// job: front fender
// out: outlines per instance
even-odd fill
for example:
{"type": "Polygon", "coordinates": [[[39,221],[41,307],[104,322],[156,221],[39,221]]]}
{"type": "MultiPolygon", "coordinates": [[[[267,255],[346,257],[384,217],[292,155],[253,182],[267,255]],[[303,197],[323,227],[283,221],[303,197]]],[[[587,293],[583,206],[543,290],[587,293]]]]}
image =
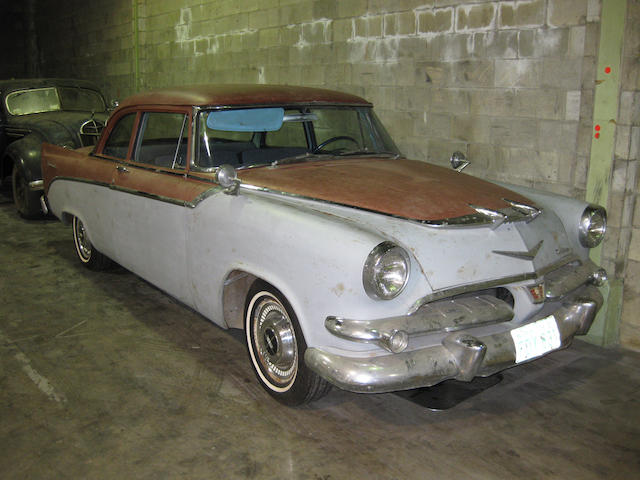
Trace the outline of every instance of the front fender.
{"type": "Polygon", "coordinates": [[[224,288],[223,283],[230,271],[243,271],[272,284],[286,297],[297,315],[308,345],[326,345],[337,341],[323,326],[326,316],[367,317],[372,318],[406,314],[413,302],[429,288],[411,252],[412,271],[404,291],[392,301],[374,300],[368,297],[362,284],[362,272],[365,261],[372,249],[381,242],[390,239],[374,229],[340,217],[315,210],[300,203],[296,204],[263,194],[244,192],[237,196],[218,194],[210,197],[193,210],[187,226],[190,248],[190,277],[195,280],[192,286],[197,310],[218,323],[223,316],[220,309],[224,288]]]}
{"type": "Polygon", "coordinates": [[[6,156],[12,159],[13,163],[20,169],[27,182],[42,179],[41,164],[41,147],[44,140],[39,134],[32,133],[10,144],[6,151],[6,156]]]}
{"type": "Polygon", "coordinates": [[[532,189],[527,187],[519,186],[496,182],[496,183],[531,199],[544,209],[553,211],[562,223],[566,232],[572,248],[582,259],[587,259],[589,255],[589,249],[582,246],[579,240],[579,225],[582,214],[589,203],[587,202],[553,193],[532,189]]]}

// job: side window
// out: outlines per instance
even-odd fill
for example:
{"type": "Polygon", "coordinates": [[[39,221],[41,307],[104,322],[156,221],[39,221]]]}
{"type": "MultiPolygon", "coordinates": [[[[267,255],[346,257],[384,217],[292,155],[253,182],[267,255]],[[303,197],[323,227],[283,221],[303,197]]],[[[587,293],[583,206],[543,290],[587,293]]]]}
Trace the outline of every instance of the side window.
{"type": "Polygon", "coordinates": [[[186,164],[188,132],[188,115],[181,113],[157,112],[148,112],[143,115],[139,136],[137,140],[134,155],[134,160],[141,163],[170,168],[185,168],[186,164]]]}
{"type": "Polygon", "coordinates": [[[136,113],[130,113],[121,118],[112,130],[107,140],[102,152],[105,155],[121,159],[126,159],[127,154],[132,131],[136,116],[136,113]]]}

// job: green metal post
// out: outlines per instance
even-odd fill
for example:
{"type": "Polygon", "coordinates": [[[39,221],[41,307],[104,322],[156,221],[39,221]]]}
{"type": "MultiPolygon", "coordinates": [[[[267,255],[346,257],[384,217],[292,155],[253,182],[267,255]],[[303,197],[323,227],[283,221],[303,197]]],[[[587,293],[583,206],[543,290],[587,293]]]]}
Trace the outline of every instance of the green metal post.
{"type": "MultiPolygon", "coordinates": [[[[616,126],[620,94],[620,73],[624,30],[627,7],[627,0],[602,0],[600,35],[594,105],[591,151],[587,182],[586,200],[599,205],[607,206],[609,195],[609,188],[614,158],[616,126]]],[[[613,278],[614,272],[610,272],[610,283],[603,293],[607,294],[605,304],[586,338],[593,343],[604,345],[615,343],[617,339],[617,331],[621,312],[622,290],[622,280],[613,278]]],[[[601,263],[602,245],[592,250],[591,257],[594,262],[601,263]]]]}

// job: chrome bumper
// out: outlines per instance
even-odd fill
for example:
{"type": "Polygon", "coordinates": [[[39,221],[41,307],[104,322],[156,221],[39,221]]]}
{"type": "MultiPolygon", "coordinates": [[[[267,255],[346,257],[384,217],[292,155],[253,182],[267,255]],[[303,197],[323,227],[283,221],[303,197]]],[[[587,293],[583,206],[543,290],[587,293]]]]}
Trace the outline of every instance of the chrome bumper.
{"type": "MultiPolygon", "coordinates": [[[[305,362],[311,369],[331,383],[345,390],[356,392],[379,393],[430,386],[451,378],[470,382],[475,376],[486,376],[516,365],[516,353],[511,331],[524,325],[507,322],[500,323],[506,327],[498,333],[482,335],[478,334],[489,315],[489,311],[494,310],[500,315],[505,315],[504,309],[497,304],[488,305],[477,321],[465,328],[451,332],[442,340],[441,344],[413,350],[373,357],[356,357],[342,356],[316,348],[309,348],[305,354],[305,362]]],[[[553,312],[561,342],[559,349],[568,346],[575,335],[586,334],[603,302],[602,296],[596,286],[587,284],[580,287],[564,297],[560,307],[553,312]]],[[[381,336],[370,341],[383,345],[387,340],[381,336]]],[[[351,320],[348,327],[354,331],[351,320]]],[[[330,316],[326,323],[334,322],[330,316]]],[[[530,323],[540,318],[536,317],[530,323]]]]}
{"type": "Polygon", "coordinates": [[[39,191],[44,189],[44,182],[41,178],[37,180],[31,181],[28,185],[30,190],[35,191],[39,191]]]}

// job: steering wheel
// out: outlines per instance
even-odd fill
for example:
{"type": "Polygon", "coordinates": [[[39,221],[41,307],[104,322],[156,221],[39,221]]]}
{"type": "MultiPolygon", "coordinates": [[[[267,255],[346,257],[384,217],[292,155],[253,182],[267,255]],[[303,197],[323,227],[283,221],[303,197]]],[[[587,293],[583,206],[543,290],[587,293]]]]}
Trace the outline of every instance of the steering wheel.
{"type": "Polygon", "coordinates": [[[342,135],[344,136],[335,136],[328,139],[323,142],[315,147],[312,152],[312,153],[316,153],[320,151],[327,145],[331,143],[333,143],[337,141],[344,140],[351,141],[359,147],[359,144],[357,140],[350,136],[342,135]]]}

